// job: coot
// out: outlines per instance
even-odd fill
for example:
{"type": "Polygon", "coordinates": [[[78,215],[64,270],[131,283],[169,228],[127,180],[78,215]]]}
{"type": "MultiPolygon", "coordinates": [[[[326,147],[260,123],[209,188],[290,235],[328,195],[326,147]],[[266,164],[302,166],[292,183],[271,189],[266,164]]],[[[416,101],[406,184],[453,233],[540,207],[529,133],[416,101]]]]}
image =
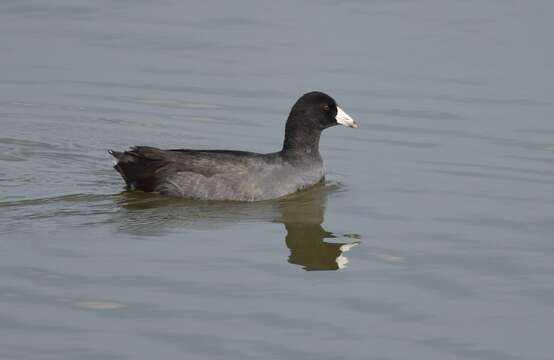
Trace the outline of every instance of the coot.
{"type": "Polygon", "coordinates": [[[333,98],[321,92],[310,92],[299,98],[292,108],[286,122],[284,142],[281,151],[265,154],[228,150],[203,150],[181,149],[164,150],[146,146],[136,146],[125,152],[108,151],[116,160],[114,168],[119,172],[125,181],[128,190],[138,190],[202,200],[258,201],[282,197],[320,182],[324,176],[324,166],[319,150],[319,141],[322,130],[339,124],[356,129],[357,123],[339,107],[333,98]]]}

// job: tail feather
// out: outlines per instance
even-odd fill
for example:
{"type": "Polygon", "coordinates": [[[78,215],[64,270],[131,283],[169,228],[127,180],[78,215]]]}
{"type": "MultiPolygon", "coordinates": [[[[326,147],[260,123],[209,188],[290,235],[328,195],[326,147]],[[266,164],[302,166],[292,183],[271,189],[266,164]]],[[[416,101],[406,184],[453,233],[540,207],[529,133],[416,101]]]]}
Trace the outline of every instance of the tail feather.
{"type": "Polygon", "coordinates": [[[123,154],[124,153],[120,152],[109,149],[108,152],[111,155],[116,159],[119,160],[123,154]]]}
{"type": "Polygon", "coordinates": [[[121,175],[127,186],[127,189],[132,190],[154,191],[157,185],[158,181],[156,174],[156,170],[163,166],[164,162],[157,159],[147,157],[148,153],[144,154],[141,148],[134,147],[127,151],[120,152],[109,149],[108,153],[114,157],[114,169],[121,175]]]}

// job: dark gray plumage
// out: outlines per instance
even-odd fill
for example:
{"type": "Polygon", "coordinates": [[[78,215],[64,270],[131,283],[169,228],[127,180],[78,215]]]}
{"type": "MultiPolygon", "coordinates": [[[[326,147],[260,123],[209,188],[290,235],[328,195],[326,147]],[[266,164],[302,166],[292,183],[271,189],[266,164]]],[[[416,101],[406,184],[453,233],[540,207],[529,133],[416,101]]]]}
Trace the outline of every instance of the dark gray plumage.
{"type": "Polygon", "coordinates": [[[302,96],[293,106],[286,123],[284,144],[281,151],[267,154],[225,150],[161,150],[153,147],[137,146],[125,152],[108,151],[117,161],[114,167],[122,176],[130,190],[139,190],[195,199],[213,200],[257,201],[281,197],[316,184],[324,178],[324,167],[319,151],[319,139],[323,129],[339,124],[351,127],[358,127],[353,119],[341,110],[330,96],[320,92],[311,92],[302,96]]]}

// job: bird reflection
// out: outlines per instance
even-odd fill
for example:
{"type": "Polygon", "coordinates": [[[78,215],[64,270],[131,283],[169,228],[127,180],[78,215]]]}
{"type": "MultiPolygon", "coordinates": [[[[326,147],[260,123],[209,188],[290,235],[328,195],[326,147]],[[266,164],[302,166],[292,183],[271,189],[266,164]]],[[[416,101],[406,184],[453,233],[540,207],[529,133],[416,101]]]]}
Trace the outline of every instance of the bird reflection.
{"type": "Polygon", "coordinates": [[[344,254],[359,242],[346,243],[328,242],[324,240],[337,238],[333,233],[326,231],[322,226],[324,218],[328,189],[323,186],[318,186],[302,193],[294,198],[280,201],[281,220],[287,232],[285,239],[286,244],[290,251],[289,262],[303,267],[306,271],[325,270],[336,270],[344,268],[349,261],[344,254]]]}
{"type": "MultiPolygon", "coordinates": [[[[282,223],[286,230],[285,242],[290,252],[288,263],[301,266],[306,271],[337,270],[345,268],[348,260],[344,254],[360,242],[331,242],[325,240],[338,237],[322,228],[328,193],[338,190],[338,185],[326,185],[322,183],[304,191],[279,200],[250,203],[228,202],[203,202],[171,198],[135,192],[120,194],[116,201],[123,210],[117,223],[121,231],[139,235],[157,235],[170,231],[176,227],[209,227],[248,221],[282,223]]],[[[345,237],[358,237],[355,235],[345,235],[345,237]]]]}

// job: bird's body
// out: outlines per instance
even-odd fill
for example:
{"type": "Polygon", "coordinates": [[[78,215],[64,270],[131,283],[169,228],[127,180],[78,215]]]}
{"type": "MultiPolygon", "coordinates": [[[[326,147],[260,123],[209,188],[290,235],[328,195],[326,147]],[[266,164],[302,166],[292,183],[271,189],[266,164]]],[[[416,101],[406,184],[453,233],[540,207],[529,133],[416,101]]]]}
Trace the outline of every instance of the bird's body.
{"type": "Polygon", "coordinates": [[[355,122],[337,107],[333,99],[322,93],[309,93],[300,98],[291,111],[286,127],[283,149],[279,152],[264,154],[240,151],[224,150],[193,150],[187,149],[163,150],[152,147],[138,146],[124,152],[109,151],[116,159],[115,169],[123,176],[129,190],[139,190],[195,199],[207,200],[257,201],[282,197],[320,182],[324,176],[324,167],[319,151],[319,137],[323,129],[336,124],[342,113],[347,126],[356,127],[355,122]],[[332,122],[327,119],[327,111],[337,120],[332,122]]]}
{"type": "Polygon", "coordinates": [[[325,176],[321,158],[312,162],[290,160],[282,157],[280,153],[259,154],[249,152],[217,150],[162,150],[150,147],[135,147],[123,153],[111,152],[118,160],[115,167],[124,178],[129,188],[175,196],[204,200],[258,201],[281,197],[315,184],[325,176]]]}

